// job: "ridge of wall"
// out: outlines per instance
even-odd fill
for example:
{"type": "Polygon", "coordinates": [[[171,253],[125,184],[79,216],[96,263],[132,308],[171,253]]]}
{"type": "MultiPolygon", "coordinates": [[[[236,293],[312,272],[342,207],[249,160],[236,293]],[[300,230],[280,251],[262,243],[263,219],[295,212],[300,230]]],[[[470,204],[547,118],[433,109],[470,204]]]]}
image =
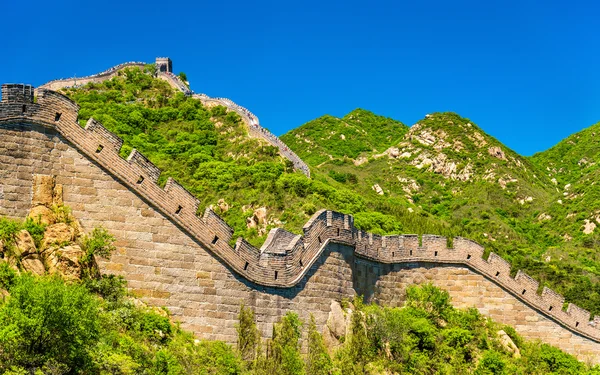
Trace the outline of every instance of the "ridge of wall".
{"type": "Polygon", "coordinates": [[[147,64],[143,62],[127,62],[119,64],[99,73],[93,74],[92,75],[74,78],[65,78],[53,80],[39,86],[39,89],[60,90],[58,89],[65,88],[74,87],[92,82],[98,82],[109,79],[117,75],[119,71],[129,67],[140,67],[142,68],[147,64]]]}
{"type": "MultiPolygon", "coordinates": [[[[295,169],[299,170],[310,178],[310,170],[307,164],[276,136],[268,130],[260,125],[259,118],[246,108],[239,105],[227,98],[212,98],[204,94],[195,94],[180,77],[170,72],[163,72],[157,71],[157,78],[165,80],[171,87],[182,92],[187,96],[191,96],[195,99],[200,100],[203,104],[212,103],[216,105],[222,105],[240,115],[244,121],[248,124],[249,133],[256,138],[262,138],[274,147],[278,148],[281,155],[291,161],[295,169]]],[[[58,90],[64,88],[77,87],[92,82],[98,83],[112,78],[117,75],[119,71],[129,67],[138,67],[142,68],[147,64],[143,62],[126,62],[110,68],[102,72],[84,77],[59,79],[48,82],[40,86],[38,89],[58,90]]]]}
{"type": "Polygon", "coordinates": [[[221,218],[208,207],[200,218],[197,214],[200,201],[174,180],[170,178],[163,189],[157,183],[161,171],[134,148],[127,160],[118,155],[123,141],[91,118],[83,129],[77,122],[79,106],[62,94],[53,91],[41,89],[36,103],[21,94],[27,88],[23,85],[2,85],[3,96],[0,105],[0,123],[36,124],[55,129],[81,152],[106,170],[222,260],[235,273],[258,285],[279,288],[291,288],[298,284],[331,242],[351,246],[358,257],[383,264],[420,263],[463,265],[484,276],[535,310],[570,330],[596,342],[600,342],[600,316],[590,321],[590,313],[571,303],[563,310],[564,297],[546,287],[538,295],[539,283],[520,270],[513,279],[509,263],[493,253],[483,260],[484,250],[482,246],[468,239],[456,237],[450,249],[446,237],[432,235],[417,236],[413,234],[382,236],[360,230],[354,227],[353,216],[323,209],[315,213],[303,228],[303,235],[296,235],[281,229],[273,229],[261,249],[257,249],[242,238],[238,239],[234,247],[229,246],[234,230],[221,218]]]}

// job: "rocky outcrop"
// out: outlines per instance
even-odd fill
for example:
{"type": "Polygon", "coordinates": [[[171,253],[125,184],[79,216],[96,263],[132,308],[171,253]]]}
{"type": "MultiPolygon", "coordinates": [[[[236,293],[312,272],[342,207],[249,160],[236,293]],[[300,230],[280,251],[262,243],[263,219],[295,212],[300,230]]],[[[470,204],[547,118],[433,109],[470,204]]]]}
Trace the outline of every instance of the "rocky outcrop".
{"type": "Polygon", "coordinates": [[[55,180],[53,176],[41,175],[33,175],[33,192],[30,212],[29,217],[42,223],[48,225],[54,224],[56,222],[56,218],[53,209],[54,208],[62,205],[62,186],[55,184],[55,180]]]}
{"type": "Polygon", "coordinates": [[[68,280],[75,280],[80,278],[81,274],[81,263],[80,261],[84,254],[79,245],[68,245],[63,247],[50,249],[45,252],[44,255],[48,269],[48,272],[52,274],[58,274],[68,280]]]}
{"type": "Polygon", "coordinates": [[[490,147],[488,150],[489,155],[502,160],[507,160],[505,154],[500,147],[496,146],[492,146],[494,147],[490,147]]]}
{"type": "Polygon", "coordinates": [[[516,345],[507,333],[503,330],[499,330],[497,333],[501,344],[504,349],[509,353],[511,353],[514,358],[519,358],[521,357],[519,348],[516,345]]]}

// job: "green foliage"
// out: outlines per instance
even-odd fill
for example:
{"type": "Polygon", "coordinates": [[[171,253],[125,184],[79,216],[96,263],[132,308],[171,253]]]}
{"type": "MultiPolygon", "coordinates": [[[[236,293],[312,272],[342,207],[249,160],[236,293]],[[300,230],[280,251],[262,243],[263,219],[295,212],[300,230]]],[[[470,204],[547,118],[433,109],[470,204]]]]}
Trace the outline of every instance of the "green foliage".
{"type": "Polygon", "coordinates": [[[74,219],[71,212],[71,208],[67,206],[63,205],[53,205],[51,208],[52,211],[54,216],[57,223],[64,223],[68,225],[72,224],[74,220],[74,219]]]}
{"type": "Polygon", "coordinates": [[[42,223],[38,220],[35,220],[31,218],[27,218],[23,225],[23,229],[27,230],[30,234],[37,248],[39,248],[41,244],[46,228],[46,225],[42,223]]]}
{"type": "Polygon", "coordinates": [[[300,338],[302,324],[297,314],[289,311],[281,320],[281,322],[273,325],[273,338],[271,344],[271,358],[274,365],[275,373],[285,375],[299,375],[304,373],[304,364],[299,352],[300,346],[299,342],[300,338]]]}
{"type": "Polygon", "coordinates": [[[91,265],[95,256],[97,256],[108,259],[116,249],[114,245],[115,237],[110,234],[105,228],[99,227],[95,227],[91,233],[82,237],[80,241],[80,246],[84,254],[81,260],[82,264],[87,265],[91,265]]]}
{"type": "Polygon", "coordinates": [[[332,373],[351,374],[380,373],[441,374],[562,374],[592,374],[596,369],[591,369],[579,362],[574,357],[546,344],[525,341],[513,330],[504,327],[521,350],[521,358],[515,358],[500,345],[497,333],[500,327],[482,316],[474,309],[463,311],[453,308],[447,293],[431,285],[411,286],[407,291],[406,305],[402,308],[393,308],[362,304],[360,299],[355,299],[351,322],[351,336],[337,352],[333,364],[332,373]]]}
{"type": "Polygon", "coordinates": [[[14,270],[10,268],[9,264],[0,260],[0,289],[9,290],[14,285],[16,277],[17,276],[14,270]]]}
{"type": "Polygon", "coordinates": [[[98,338],[99,330],[97,303],[81,285],[66,285],[62,280],[55,278],[36,279],[28,274],[20,277],[15,285],[10,288],[10,296],[4,304],[0,306],[0,358],[0,369],[7,369],[13,366],[20,366],[27,369],[39,368],[51,361],[56,361],[76,371],[83,371],[91,365],[90,350],[98,338]]]}
{"type": "Polygon", "coordinates": [[[331,373],[333,366],[331,359],[328,353],[321,335],[317,329],[314,317],[311,313],[308,331],[308,352],[306,362],[306,375],[328,375],[331,373]]]}
{"type": "Polygon", "coordinates": [[[242,303],[240,307],[240,311],[238,315],[238,322],[236,325],[236,330],[238,335],[237,346],[237,350],[245,361],[253,361],[256,355],[257,347],[260,336],[256,326],[254,314],[253,310],[242,303]]]}

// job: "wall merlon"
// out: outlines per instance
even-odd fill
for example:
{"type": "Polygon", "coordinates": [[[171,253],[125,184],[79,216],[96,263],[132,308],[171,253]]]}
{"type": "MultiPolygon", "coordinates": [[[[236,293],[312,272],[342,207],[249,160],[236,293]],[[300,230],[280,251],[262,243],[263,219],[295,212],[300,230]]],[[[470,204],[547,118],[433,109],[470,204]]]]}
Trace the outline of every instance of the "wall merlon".
{"type": "MultiPolygon", "coordinates": [[[[127,159],[128,162],[133,166],[137,167],[139,173],[141,177],[145,180],[146,178],[154,183],[157,183],[161,173],[160,169],[147,159],[145,156],[135,149],[133,149],[127,159]]],[[[143,181],[139,181],[140,185],[143,181]]]]}
{"type": "MultiPolygon", "coordinates": [[[[424,234],[419,242],[419,236],[414,234],[383,236],[355,229],[351,215],[323,209],[315,213],[303,227],[304,236],[279,229],[272,230],[260,250],[240,237],[233,249],[229,244],[234,231],[225,221],[208,207],[201,218],[195,216],[200,201],[173,179],[168,179],[164,189],[155,183],[160,175],[160,170],[135,149],[126,161],[118,153],[123,141],[91,118],[84,129],[77,122],[78,106],[63,95],[41,89],[37,103],[26,103],[24,112],[22,102],[3,101],[0,105],[0,122],[19,125],[44,126],[79,151],[117,181],[127,187],[130,192],[155,209],[202,248],[212,253],[233,272],[259,287],[291,288],[301,282],[311,268],[324,267],[320,260],[324,253],[345,247],[352,254],[344,256],[371,264],[375,268],[384,263],[408,263],[412,265],[421,262],[431,265],[439,264],[468,268],[523,303],[578,335],[600,342],[600,316],[590,323],[590,312],[570,304],[566,312],[561,309],[565,298],[545,286],[540,296],[537,292],[540,283],[519,270],[514,278],[510,277],[510,264],[495,253],[491,253],[487,260],[483,259],[484,248],[473,241],[458,237],[453,240],[453,248],[448,248],[446,237],[424,234]],[[328,248],[329,244],[346,245],[328,248]],[[145,179],[140,183],[136,180],[141,176],[145,179]],[[100,144],[104,150],[96,150],[100,144]]],[[[171,254],[175,258],[194,259],[194,254],[171,254]]],[[[136,238],[140,246],[151,243],[149,239],[136,238]]],[[[326,272],[341,272],[329,264],[326,272]]],[[[143,229],[140,237],[145,237],[151,230],[143,229]]],[[[169,234],[164,237],[169,241],[175,237],[169,234]]]]}
{"type": "Polygon", "coordinates": [[[187,213],[192,213],[195,215],[199,208],[200,200],[192,194],[175,180],[169,176],[165,185],[164,189],[167,194],[172,201],[172,202],[176,204],[175,210],[176,214],[184,211],[187,213]]]}
{"type": "Polygon", "coordinates": [[[521,287],[522,291],[520,291],[522,295],[536,294],[539,287],[539,282],[534,279],[521,270],[519,270],[515,276],[515,281],[519,283],[521,287]]]}
{"type": "Polygon", "coordinates": [[[2,103],[33,103],[34,97],[34,90],[33,86],[24,84],[3,84],[1,88],[2,98],[2,103]]]}
{"type": "Polygon", "coordinates": [[[561,311],[565,300],[563,296],[557,293],[553,290],[545,286],[544,287],[541,296],[545,304],[546,311],[552,311],[556,312],[561,311]]]}
{"type": "Polygon", "coordinates": [[[494,276],[501,277],[509,277],[511,269],[510,264],[505,260],[496,254],[491,252],[487,260],[490,265],[493,266],[493,270],[498,274],[494,276]]]}
{"type": "Polygon", "coordinates": [[[102,149],[109,146],[118,152],[119,152],[123,144],[123,140],[119,137],[107,129],[99,122],[93,118],[89,118],[85,126],[85,130],[91,133],[96,134],[99,138],[107,140],[105,142],[101,142],[98,146],[102,149]]]}
{"type": "Polygon", "coordinates": [[[578,329],[583,327],[579,327],[584,323],[589,323],[591,315],[590,312],[577,306],[577,305],[570,303],[569,302],[566,312],[570,317],[576,321],[575,324],[578,329]]]}
{"type": "MultiPolygon", "coordinates": [[[[203,221],[214,234],[214,235],[218,237],[217,241],[222,241],[228,243],[231,239],[233,235],[234,231],[226,222],[209,207],[207,207],[204,212],[202,219],[203,221]]],[[[214,238],[210,241],[214,241],[214,238]]]]}

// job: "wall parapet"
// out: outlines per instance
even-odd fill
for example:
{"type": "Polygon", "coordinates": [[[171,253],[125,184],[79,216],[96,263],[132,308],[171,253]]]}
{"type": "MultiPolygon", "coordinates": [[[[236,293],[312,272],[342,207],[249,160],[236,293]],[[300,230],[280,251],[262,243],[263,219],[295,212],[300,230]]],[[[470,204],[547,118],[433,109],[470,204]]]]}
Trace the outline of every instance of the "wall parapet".
{"type": "Polygon", "coordinates": [[[64,95],[48,90],[40,89],[37,102],[4,100],[0,104],[0,123],[36,124],[55,129],[79,151],[98,164],[186,232],[194,239],[226,264],[235,273],[258,285],[280,288],[291,288],[301,281],[331,242],[353,247],[356,256],[384,264],[421,263],[459,265],[467,267],[489,279],[532,308],[572,331],[600,343],[600,316],[590,321],[590,312],[571,304],[563,311],[564,297],[546,287],[538,294],[539,283],[521,270],[512,278],[510,264],[494,253],[483,259],[484,248],[475,242],[461,237],[454,238],[452,248],[445,237],[434,235],[398,235],[382,236],[358,230],[354,225],[352,216],[328,210],[321,210],[315,213],[303,228],[303,235],[297,235],[278,228],[271,231],[267,240],[261,249],[257,249],[242,238],[238,239],[234,247],[229,246],[234,230],[208,207],[201,218],[197,215],[199,200],[173,179],[169,179],[163,189],[157,183],[161,171],[135,149],[126,160],[119,155],[122,140],[91,118],[84,129],[77,122],[79,106],[64,95]]]}
{"type": "MultiPolygon", "coordinates": [[[[258,117],[246,108],[239,105],[227,98],[212,98],[205,94],[200,94],[194,93],[182,79],[170,71],[172,69],[171,60],[166,57],[157,57],[156,60],[157,65],[167,62],[168,69],[164,71],[157,69],[156,76],[168,82],[170,86],[195,99],[200,100],[203,104],[210,103],[214,103],[218,105],[222,105],[240,115],[245,123],[247,123],[250,135],[254,137],[263,139],[273,146],[277,148],[282,156],[291,161],[295,169],[299,170],[310,178],[310,170],[307,164],[276,136],[267,129],[261,126],[258,117]]],[[[58,90],[65,88],[77,87],[92,82],[101,82],[112,78],[117,75],[119,71],[131,67],[138,67],[142,68],[148,64],[141,62],[127,62],[115,66],[99,73],[87,76],[75,78],[65,78],[50,81],[40,86],[38,89],[58,90]]]]}
{"type": "Polygon", "coordinates": [[[127,62],[119,64],[99,73],[81,77],[65,78],[58,79],[50,81],[40,86],[39,85],[39,89],[48,89],[57,90],[62,88],[66,88],[70,87],[77,86],[77,81],[84,82],[84,84],[92,80],[99,79],[109,79],[116,75],[119,71],[129,67],[139,67],[143,68],[147,64],[143,62],[134,62],[127,62]]]}

